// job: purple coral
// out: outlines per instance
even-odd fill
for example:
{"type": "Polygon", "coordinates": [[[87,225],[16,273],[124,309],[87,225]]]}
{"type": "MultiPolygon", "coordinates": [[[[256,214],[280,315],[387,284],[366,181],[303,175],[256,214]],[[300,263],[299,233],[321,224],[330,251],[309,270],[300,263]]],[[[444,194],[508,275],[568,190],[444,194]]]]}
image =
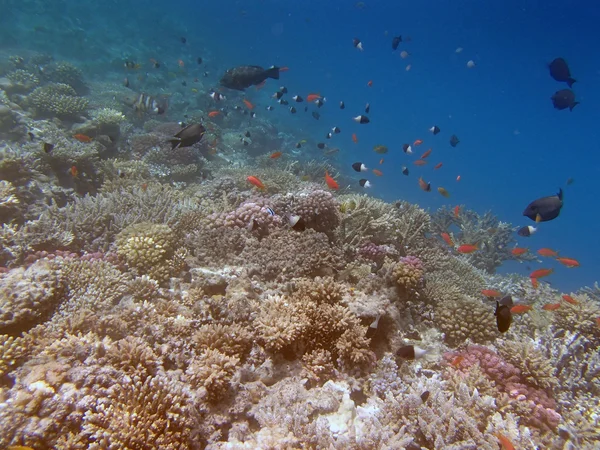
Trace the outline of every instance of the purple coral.
{"type": "Polygon", "coordinates": [[[212,214],[211,218],[216,226],[235,228],[245,228],[250,231],[256,231],[262,235],[267,235],[271,231],[282,226],[283,222],[282,218],[271,209],[263,198],[257,198],[243,203],[233,211],[223,214],[212,214]]]}
{"type": "Polygon", "coordinates": [[[378,245],[369,241],[363,243],[358,249],[358,255],[365,259],[373,261],[377,263],[382,263],[386,255],[392,255],[397,252],[394,248],[386,245],[378,245]]]}
{"type": "Polygon", "coordinates": [[[496,387],[502,392],[507,393],[513,402],[519,402],[518,406],[529,410],[528,415],[523,417],[529,424],[543,430],[555,430],[562,418],[556,411],[556,402],[543,390],[527,384],[522,376],[519,368],[506,361],[500,356],[486,347],[474,345],[469,345],[465,351],[445,354],[444,358],[457,369],[463,371],[467,370],[473,365],[478,364],[483,372],[488,378],[496,383],[496,387]]]}
{"type": "Polygon", "coordinates": [[[309,192],[300,194],[294,198],[291,214],[300,216],[305,223],[307,228],[312,228],[318,231],[328,233],[333,231],[340,224],[340,218],[338,205],[333,195],[329,192],[321,190],[316,190],[309,192]]]}

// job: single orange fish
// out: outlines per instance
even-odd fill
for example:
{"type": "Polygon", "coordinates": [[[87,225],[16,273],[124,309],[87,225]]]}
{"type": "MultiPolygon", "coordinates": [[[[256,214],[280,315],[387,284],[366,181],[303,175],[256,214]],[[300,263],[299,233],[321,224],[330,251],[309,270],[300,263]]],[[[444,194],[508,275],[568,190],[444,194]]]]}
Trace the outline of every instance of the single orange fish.
{"type": "Polygon", "coordinates": [[[455,205],[454,212],[454,217],[457,218],[458,218],[460,210],[460,206],[458,204],[456,207],[455,205]]]}
{"type": "Polygon", "coordinates": [[[249,101],[247,99],[243,99],[243,101],[247,108],[251,110],[254,109],[254,105],[249,101]]]}
{"type": "Polygon", "coordinates": [[[596,321],[596,325],[600,328],[600,317],[598,317],[594,320],[596,321]]]}
{"type": "Polygon", "coordinates": [[[148,187],[148,183],[143,183],[142,185],[141,183],[141,188],[143,192],[147,192],[146,191],[148,187]]]}
{"type": "Polygon", "coordinates": [[[438,164],[434,166],[434,170],[440,169],[442,167],[443,163],[441,162],[439,163],[438,164]]]}
{"type": "Polygon", "coordinates": [[[279,67],[279,72],[286,72],[290,70],[289,67],[285,66],[280,68],[279,67]]]}
{"type": "Polygon", "coordinates": [[[495,290],[491,290],[485,289],[480,292],[484,295],[484,296],[493,298],[500,297],[501,295],[501,293],[495,290]]]}
{"type": "Polygon", "coordinates": [[[562,304],[558,303],[553,303],[555,304],[545,304],[542,308],[543,310],[550,311],[554,311],[560,308],[562,304]]]}
{"type": "Polygon", "coordinates": [[[476,252],[478,250],[478,246],[477,245],[469,244],[464,244],[460,246],[457,249],[458,252],[464,254],[468,254],[476,252]]]}
{"type": "Polygon", "coordinates": [[[457,368],[464,359],[464,356],[460,355],[454,357],[450,364],[454,367],[457,368]]]}
{"type": "Polygon", "coordinates": [[[307,101],[309,102],[313,102],[317,100],[323,98],[318,94],[316,94],[312,93],[307,96],[307,101]]]}
{"type": "Polygon", "coordinates": [[[579,267],[580,263],[576,260],[571,258],[566,258],[562,257],[560,258],[556,258],[556,260],[565,266],[569,268],[579,267]]]}
{"type": "Polygon", "coordinates": [[[413,164],[415,164],[417,166],[423,166],[427,164],[427,161],[422,159],[417,159],[419,160],[415,160],[413,164]]]}
{"type": "Polygon", "coordinates": [[[384,163],[384,158],[380,159],[379,163],[380,165],[384,163]]]}
{"type": "Polygon", "coordinates": [[[453,247],[454,247],[454,243],[448,233],[441,233],[441,236],[442,238],[448,246],[453,247]]]}
{"type": "Polygon", "coordinates": [[[74,164],[70,169],[70,173],[74,178],[78,177],[78,170],[76,166],[74,164]]]}
{"type": "Polygon", "coordinates": [[[248,176],[247,179],[249,182],[258,188],[262,190],[265,189],[265,186],[257,177],[253,176],[248,176]]]}
{"type": "Polygon", "coordinates": [[[511,254],[514,256],[520,256],[528,252],[528,249],[526,248],[518,248],[518,247],[511,250],[511,254]]]}
{"type": "Polygon", "coordinates": [[[427,192],[430,192],[431,190],[431,183],[428,183],[423,180],[421,176],[418,181],[419,185],[419,187],[423,190],[427,192]]]}
{"type": "Polygon", "coordinates": [[[499,440],[502,447],[502,450],[515,450],[515,448],[511,441],[507,437],[502,434],[498,432],[494,434],[498,439],[499,440]]]}
{"type": "Polygon", "coordinates": [[[84,143],[88,143],[92,141],[92,138],[84,134],[76,134],[72,137],[79,141],[84,143]]]}
{"type": "Polygon", "coordinates": [[[458,175],[456,179],[457,182],[460,182],[461,180],[461,175],[458,175]]]}
{"type": "Polygon", "coordinates": [[[423,154],[420,159],[425,159],[431,154],[432,150],[433,149],[430,149],[428,150],[424,153],[423,154]]]}
{"type": "Polygon", "coordinates": [[[565,295],[567,294],[563,295],[562,294],[562,299],[571,304],[576,305],[579,303],[574,298],[569,295],[565,295]]]}
{"type": "Polygon", "coordinates": [[[416,139],[418,140],[415,140],[413,144],[414,146],[418,146],[422,144],[424,142],[420,139],[416,139]]]}
{"type": "Polygon", "coordinates": [[[530,277],[530,280],[533,288],[536,289],[537,289],[539,285],[539,281],[536,279],[538,278],[530,277]]]}
{"type": "Polygon", "coordinates": [[[184,61],[181,59],[179,59],[178,62],[179,67],[183,68],[185,65],[184,61]]]}
{"type": "Polygon", "coordinates": [[[538,279],[544,277],[545,277],[553,273],[554,269],[549,268],[551,269],[540,269],[536,270],[530,274],[530,278],[534,278],[538,279]]]}
{"type": "Polygon", "coordinates": [[[339,184],[329,175],[327,171],[326,170],[325,177],[325,181],[329,188],[337,190],[338,188],[339,190],[339,184]]]}
{"type": "Polygon", "coordinates": [[[354,143],[358,143],[358,139],[356,133],[353,133],[352,135],[352,139],[354,143]]]}
{"type": "Polygon", "coordinates": [[[213,118],[221,114],[221,112],[217,110],[213,111],[210,111],[208,114],[209,117],[212,118],[213,118]]]}
{"type": "Polygon", "coordinates": [[[527,305],[519,304],[520,305],[516,305],[509,309],[512,314],[520,314],[525,313],[533,309],[531,305],[527,305]]]}
{"type": "Polygon", "coordinates": [[[382,176],[383,174],[380,170],[376,169],[373,169],[373,173],[377,176],[382,176]]]}
{"type": "Polygon", "coordinates": [[[368,87],[372,87],[373,83],[373,81],[371,80],[367,83],[368,87]]]}
{"type": "Polygon", "coordinates": [[[547,248],[542,248],[537,251],[538,254],[544,257],[557,257],[558,255],[559,254],[555,251],[551,249],[547,248]]]}
{"type": "Polygon", "coordinates": [[[270,155],[271,160],[272,159],[276,159],[282,156],[282,152],[281,151],[278,151],[273,153],[270,155]]]}

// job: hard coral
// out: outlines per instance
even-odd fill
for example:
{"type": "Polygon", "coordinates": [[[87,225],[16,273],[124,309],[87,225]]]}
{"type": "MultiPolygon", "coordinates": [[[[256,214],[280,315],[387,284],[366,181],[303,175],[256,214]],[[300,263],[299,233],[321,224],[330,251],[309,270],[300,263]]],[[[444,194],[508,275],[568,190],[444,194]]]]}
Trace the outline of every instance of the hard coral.
{"type": "Polygon", "coordinates": [[[233,211],[228,213],[214,214],[210,217],[216,227],[244,228],[249,231],[253,231],[263,236],[282,226],[283,221],[280,215],[270,213],[272,210],[267,199],[258,198],[243,203],[233,211]]]}
{"type": "Polygon", "coordinates": [[[206,399],[210,402],[217,402],[225,396],[230,387],[230,382],[238,367],[239,359],[234,356],[229,356],[217,350],[211,349],[207,349],[191,362],[186,371],[187,378],[194,389],[204,389],[206,399]]]}
{"type": "Polygon", "coordinates": [[[424,268],[423,264],[419,258],[412,256],[408,256],[406,257],[401,257],[397,264],[395,265],[392,273],[392,277],[403,293],[410,293],[424,287],[424,268]]]}
{"type": "Polygon", "coordinates": [[[490,342],[499,335],[493,313],[492,305],[485,307],[481,301],[468,296],[461,295],[454,299],[445,300],[437,304],[435,310],[435,322],[440,329],[445,335],[445,341],[448,345],[455,346],[462,344],[469,338],[472,342],[483,343],[490,342]]]}
{"type": "Polygon", "coordinates": [[[29,102],[34,106],[38,114],[47,115],[55,115],[61,118],[76,118],[86,111],[89,103],[85,98],[79,97],[74,89],[67,84],[55,83],[36,88],[28,97],[29,102]]]}

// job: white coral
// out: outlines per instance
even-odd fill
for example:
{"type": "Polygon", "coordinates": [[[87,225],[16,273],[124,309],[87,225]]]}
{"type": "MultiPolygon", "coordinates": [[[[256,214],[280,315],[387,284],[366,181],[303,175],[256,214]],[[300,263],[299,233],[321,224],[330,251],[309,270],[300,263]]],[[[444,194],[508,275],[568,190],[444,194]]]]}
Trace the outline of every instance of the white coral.
{"type": "Polygon", "coordinates": [[[93,120],[99,125],[118,125],[126,120],[125,116],[119,111],[115,109],[109,108],[102,108],[92,113],[93,120]]]}

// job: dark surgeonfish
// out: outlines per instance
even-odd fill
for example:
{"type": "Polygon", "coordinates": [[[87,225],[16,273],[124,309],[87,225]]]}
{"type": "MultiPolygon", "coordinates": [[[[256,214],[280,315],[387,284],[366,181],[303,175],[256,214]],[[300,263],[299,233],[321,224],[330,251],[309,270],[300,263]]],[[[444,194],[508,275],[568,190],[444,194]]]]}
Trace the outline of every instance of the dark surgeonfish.
{"type": "Polygon", "coordinates": [[[557,91],[551,98],[554,108],[559,110],[563,110],[568,108],[571,112],[573,109],[579,102],[575,100],[575,95],[573,91],[569,89],[562,89],[564,90],[557,91]]]}
{"type": "Polygon", "coordinates": [[[180,147],[189,147],[200,141],[207,130],[200,124],[192,124],[187,126],[180,131],[171,139],[169,141],[171,144],[173,149],[180,147]]]}
{"type": "Polygon", "coordinates": [[[539,223],[552,220],[558,216],[563,205],[563,192],[561,188],[556,195],[544,197],[533,201],[526,208],[523,213],[523,215],[539,223]]]}
{"type": "Polygon", "coordinates": [[[548,65],[550,74],[554,80],[561,82],[566,82],[570,88],[576,80],[572,78],[569,68],[566,62],[563,58],[556,58],[548,65]]]}
{"type": "Polygon", "coordinates": [[[273,66],[267,69],[265,69],[259,66],[241,66],[227,70],[220,81],[221,85],[230,89],[241,90],[241,91],[253,85],[258,85],[263,82],[268,78],[279,79],[280,67],[273,66]]]}
{"type": "Polygon", "coordinates": [[[512,315],[509,306],[505,304],[501,304],[496,300],[496,309],[494,313],[496,317],[497,326],[498,330],[502,333],[508,331],[512,321],[512,315]]]}

